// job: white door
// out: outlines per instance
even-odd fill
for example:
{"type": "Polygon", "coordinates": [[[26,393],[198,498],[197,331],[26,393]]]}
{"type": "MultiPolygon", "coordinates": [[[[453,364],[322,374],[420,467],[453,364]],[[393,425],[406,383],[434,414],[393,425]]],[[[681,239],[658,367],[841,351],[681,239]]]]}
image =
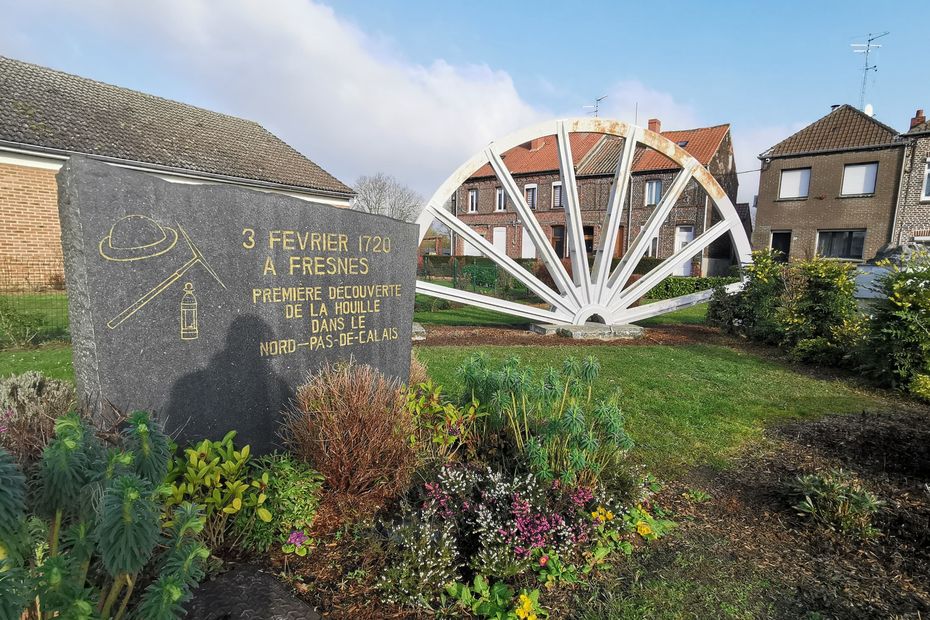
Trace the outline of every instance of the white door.
{"type": "Polygon", "coordinates": [[[536,249],[531,239],[527,229],[524,227],[522,231],[521,258],[526,259],[532,259],[536,258],[536,249]]]}
{"type": "MultiPolygon", "coordinates": [[[[689,244],[694,238],[694,226],[677,226],[675,234],[675,251],[680,250],[689,244]]],[[[691,276],[691,261],[690,259],[678,267],[675,272],[675,275],[684,276],[691,276]]]]}
{"type": "Polygon", "coordinates": [[[496,249],[505,254],[507,253],[506,240],[506,227],[495,227],[493,230],[493,244],[496,249]]]}

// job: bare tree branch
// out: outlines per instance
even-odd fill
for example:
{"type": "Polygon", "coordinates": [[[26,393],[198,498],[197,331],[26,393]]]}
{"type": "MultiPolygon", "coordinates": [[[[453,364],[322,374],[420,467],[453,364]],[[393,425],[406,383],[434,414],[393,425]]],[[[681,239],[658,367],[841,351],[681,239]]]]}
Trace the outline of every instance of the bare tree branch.
{"type": "Polygon", "coordinates": [[[378,173],[372,176],[363,176],[358,179],[354,187],[356,194],[352,204],[353,209],[369,213],[379,214],[410,222],[415,221],[423,206],[423,198],[415,191],[399,182],[396,178],[382,173],[378,173]]]}

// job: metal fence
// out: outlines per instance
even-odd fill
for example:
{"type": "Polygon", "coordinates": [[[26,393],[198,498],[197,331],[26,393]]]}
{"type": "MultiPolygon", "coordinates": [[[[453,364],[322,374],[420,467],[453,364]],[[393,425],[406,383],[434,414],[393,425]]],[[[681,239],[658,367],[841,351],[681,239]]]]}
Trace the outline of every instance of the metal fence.
{"type": "Polygon", "coordinates": [[[61,265],[49,267],[48,260],[33,265],[19,261],[14,264],[8,261],[0,266],[0,347],[31,345],[58,340],[68,340],[70,336],[65,285],[61,265]]]}

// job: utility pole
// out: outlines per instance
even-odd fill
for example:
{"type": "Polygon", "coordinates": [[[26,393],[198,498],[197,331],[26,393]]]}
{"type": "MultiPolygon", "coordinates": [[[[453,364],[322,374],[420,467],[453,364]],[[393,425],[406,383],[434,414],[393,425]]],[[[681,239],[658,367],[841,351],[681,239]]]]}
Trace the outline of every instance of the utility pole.
{"type": "Polygon", "coordinates": [[[850,46],[854,48],[854,53],[860,53],[864,55],[863,77],[860,92],[859,109],[864,110],[868,74],[872,71],[877,71],[877,65],[869,65],[870,52],[874,49],[881,48],[882,45],[873,43],[874,41],[889,34],[889,30],[878,34],[868,34],[866,43],[855,43],[850,46]]]}

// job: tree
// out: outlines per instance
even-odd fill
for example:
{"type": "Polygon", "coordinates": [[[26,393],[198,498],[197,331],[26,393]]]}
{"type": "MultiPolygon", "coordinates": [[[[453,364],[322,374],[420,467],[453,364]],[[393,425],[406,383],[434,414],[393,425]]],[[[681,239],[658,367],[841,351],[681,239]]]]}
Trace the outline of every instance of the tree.
{"type": "Polygon", "coordinates": [[[364,212],[384,215],[409,222],[415,221],[422,209],[424,200],[417,192],[399,182],[396,178],[382,173],[378,173],[373,176],[363,176],[358,179],[354,188],[356,195],[352,204],[354,209],[364,212]]]}

